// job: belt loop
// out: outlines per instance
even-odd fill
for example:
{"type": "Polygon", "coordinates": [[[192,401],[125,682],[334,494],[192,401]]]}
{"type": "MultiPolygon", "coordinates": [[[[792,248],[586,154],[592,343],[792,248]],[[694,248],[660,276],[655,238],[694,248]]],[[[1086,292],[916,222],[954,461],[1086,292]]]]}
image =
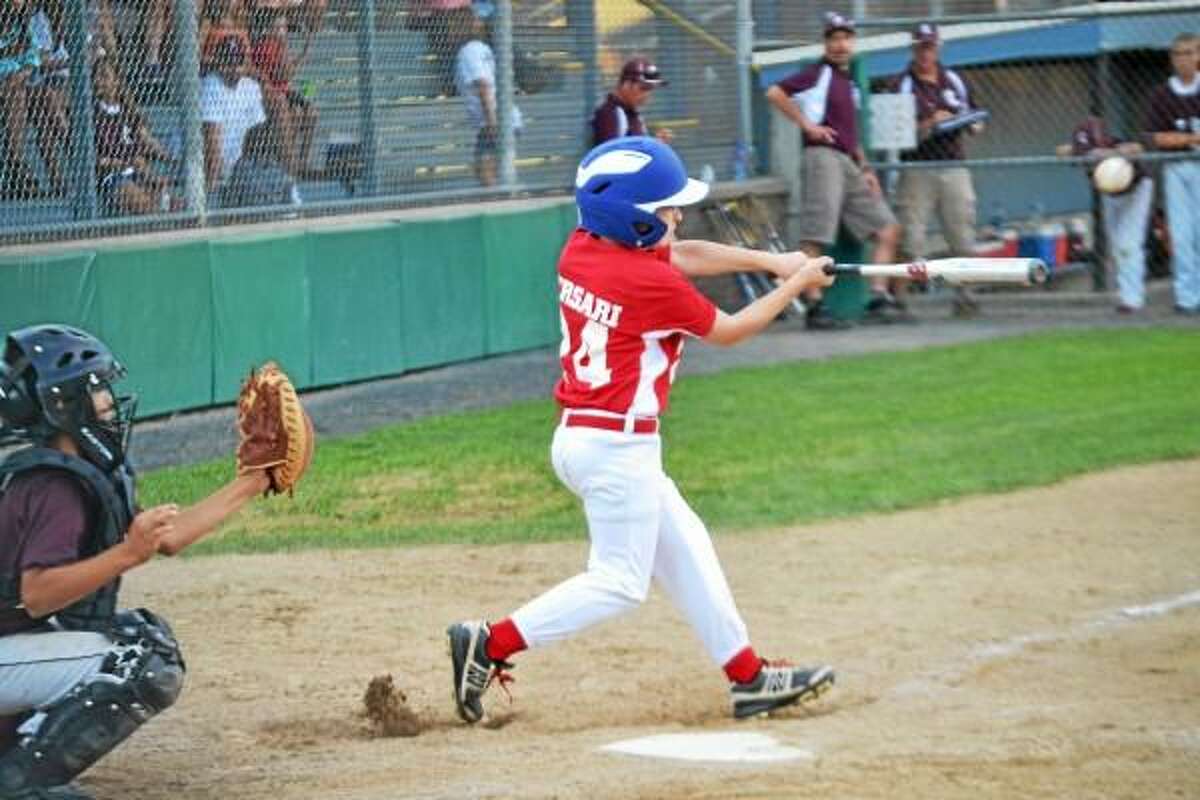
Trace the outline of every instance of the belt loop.
{"type": "Polygon", "coordinates": [[[636,417],[631,413],[625,415],[624,424],[624,433],[631,434],[635,432],[636,422],[636,417]]]}

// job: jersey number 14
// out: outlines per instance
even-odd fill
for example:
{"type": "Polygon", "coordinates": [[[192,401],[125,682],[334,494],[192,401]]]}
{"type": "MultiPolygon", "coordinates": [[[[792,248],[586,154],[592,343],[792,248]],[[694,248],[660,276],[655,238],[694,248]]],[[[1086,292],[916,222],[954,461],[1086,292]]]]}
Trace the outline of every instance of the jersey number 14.
{"type": "MultiPolygon", "coordinates": [[[[607,348],[609,328],[593,320],[587,320],[581,329],[580,344],[571,356],[575,378],[586,383],[593,389],[601,388],[611,382],[612,376],[607,364],[607,348]]],[[[560,309],[560,321],[562,336],[560,348],[560,358],[567,356],[571,348],[571,334],[566,320],[560,309]]]]}

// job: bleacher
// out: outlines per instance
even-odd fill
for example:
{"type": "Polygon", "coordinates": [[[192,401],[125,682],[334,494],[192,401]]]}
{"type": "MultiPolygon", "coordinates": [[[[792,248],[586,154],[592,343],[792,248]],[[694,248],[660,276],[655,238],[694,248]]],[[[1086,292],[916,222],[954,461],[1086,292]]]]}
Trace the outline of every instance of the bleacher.
{"type": "MultiPolygon", "coordinates": [[[[309,55],[292,82],[309,97],[319,116],[308,163],[314,176],[325,170],[323,180],[301,180],[300,192],[306,204],[350,202],[372,196],[411,199],[472,191],[479,186],[473,171],[476,132],[469,126],[462,98],[448,94],[437,58],[428,51],[425,34],[406,27],[404,1],[377,4],[373,82],[373,122],[378,145],[374,196],[364,191],[362,169],[362,101],[359,84],[359,19],[357,2],[332,0],[324,26],[312,42],[309,55]],[[337,154],[350,155],[351,169],[336,163],[337,154]]],[[[564,0],[513,0],[514,50],[537,77],[534,93],[518,92],[516,99],[525,123],[516,143],[517,189],[570,188],[574,167],[590,142],[586,123],[597,97],[585,97],[584,61],[576,55],[576,33],[566,25],[564,0]]],[[[736,138],[736,117],[702,108],[702,99],[675,94],[683,89],[671,89],[672,103],[659,102],[650,118],[673,127],[676,147],[697,173],[709,165],[721,177],[729,176],[730,142],[736,138]],[[700,124],[697,113],[713,112],[700,124]]],[[[0,239],[26,236],[31,230],[73,221],[70,198],[41,198],[30,200],[0,200],[0,239]]],[[[170,94],[144,99],[141,108],[153,132],[173,153],[183,154],[183,109],[170,94]]],[[[118,38],[136,47],[136,3],[115,3],[118,38]]],[[[725,84],[732,85],[732,63],[706,67],[725,84]]],[[[36,169],[42,168],[30,124],[27,161],[36,169]]],[[[632,51],[627,41],[606,44],[616,52],[632,51]]],[[[292,54],[303,45],[302,33],[292,32],[292,54]]],[[[136,55],[122,61],[127,72],[137,65],[136,55]]],[[[607,91],[607,79],[602,79],[596,90],[607,91]]],[[[210,210],[218,207],[215,197],[210,197],[210,210]]]]}

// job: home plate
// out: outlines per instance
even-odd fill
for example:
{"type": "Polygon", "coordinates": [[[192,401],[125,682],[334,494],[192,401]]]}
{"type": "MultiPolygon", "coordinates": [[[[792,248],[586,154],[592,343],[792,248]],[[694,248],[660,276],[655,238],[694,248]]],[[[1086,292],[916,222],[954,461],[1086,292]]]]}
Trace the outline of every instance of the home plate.
{"type": "Polygon", "coordinates": [[[772,762],[814,758],[814,754],[810,751],[782,745],[771,736],[759,733],[725,732],[712,733],[665,734],[621,741],[603,746],[601,750],[632,755],[693,761],[728,762],[772,762]]]}

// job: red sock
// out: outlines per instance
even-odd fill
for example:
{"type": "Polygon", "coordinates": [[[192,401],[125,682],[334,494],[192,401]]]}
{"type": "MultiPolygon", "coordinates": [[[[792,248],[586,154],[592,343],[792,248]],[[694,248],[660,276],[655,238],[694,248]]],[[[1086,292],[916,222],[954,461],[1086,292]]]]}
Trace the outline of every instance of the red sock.
{"type": "Polygon", "coordinates": [[[749,683],[757,677],[762,668],[762,659],[758,657],[752,646],[747,646],[739,652],[725,664],[723,668],[725,673],[731,682],[740,683],[749,683]]]}
{"type": "Polygon", "coordinates": [[[510,656],[527,648],[527,644],[512,620],[506,617],[502,620],[490,625],[490,634],[486,646],[487,656],[494,661],[507,661],[510,656]]]}

